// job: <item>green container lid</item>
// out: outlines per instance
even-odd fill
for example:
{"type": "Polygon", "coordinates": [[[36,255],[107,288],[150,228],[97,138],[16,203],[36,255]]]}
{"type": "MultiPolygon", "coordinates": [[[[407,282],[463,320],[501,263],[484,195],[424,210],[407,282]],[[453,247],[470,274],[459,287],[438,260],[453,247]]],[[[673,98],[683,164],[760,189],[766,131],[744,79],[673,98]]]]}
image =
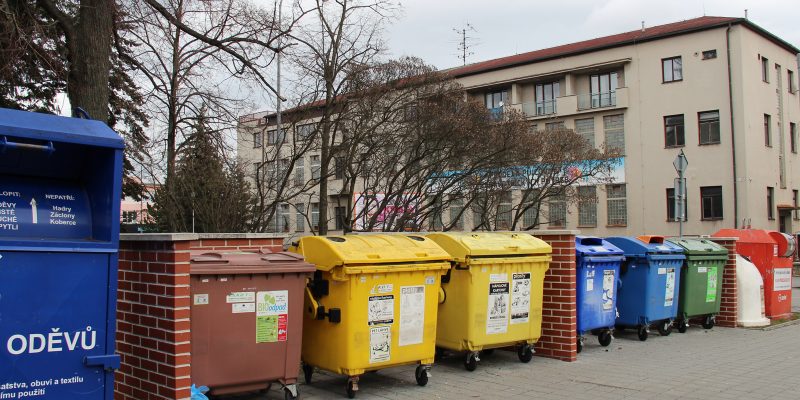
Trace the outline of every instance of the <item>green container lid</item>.
{"type": "Polygon", "coordinates": [[[701,238],[669,238],[668,241],[683,248],[686,255],[706,256],[713,255],[722,255],[727,256],[728,250],[724,247],[710,240],[701,238]]]}

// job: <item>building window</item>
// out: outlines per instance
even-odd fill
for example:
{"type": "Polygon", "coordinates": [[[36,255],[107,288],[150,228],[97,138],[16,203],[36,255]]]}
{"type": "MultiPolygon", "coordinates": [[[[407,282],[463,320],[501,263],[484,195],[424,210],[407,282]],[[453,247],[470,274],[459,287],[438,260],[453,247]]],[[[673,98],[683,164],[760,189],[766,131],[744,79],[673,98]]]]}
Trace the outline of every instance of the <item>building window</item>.
{"type": "Polygon", "coordinates": [[[258,178],[259,176],[261,163],[259,162],[255,162],[257,163],[253,163],[253,171],[254,177],[258,178]]]}
{"type": "Polygon", "coordinates": [[[554,228],[562,228],[566,226],[566,197],[562,194],[560,195],[552,196],[548,203],[549,223],[549,227],[554,228]]]}
{"type": "Polygon", "coordinates": [[[335,216],[335,230],[344,230],[347,225],[346,216],[346,207],[340,206],[334,208],[335,216]]]}
{"type": "Polygon", "coordinates": [[[581,186],[577,188],[578,202],[578,223],[579,227],[595,227],[597,224],[597,207],[596,186],[581,186]]]}
{"type": "Polygon", "coordinates": [[[312,203],[311,206],[311,219],[312,229],[317,230],[319,229],[319,203],[312,203]]]}
{"type": "Polygon", "coordinates": [[[607,224],[610,226],[627,226],[627,211],[626,188],[626,184],[612,184],[606,185],[607,199],[607,224]]]}
{"type": "Polygon", "coordinates": [[[288,232],[290,228],[289,221],[290,212],[289,211],[289,204],[281,204],[276,207],[275,213],[271,222],[269,229],[273,232],[288,232]]]}
{"type": "Polygon", "coordinates": [[[509,230],[511,225],[512,209],[512,197],[511,192],[507,191],[502,193],[499,200],[497,208],[496,226],[495,227],[496,230],[509,230]]]}
{"type": "MultiPolygon", "coordinates": [[[[675,199],[675,189],[673,188],[666,189],[667,213],[667,222],[674,222],[678,221],[676,216],[675,199]]],[[[684,210],[683,221],[688,221],[688,211],[687,200],[685,197],[683,200],[683,208],[684,210]]]]}
{"type": "Polygon", "coordinates": [[[713,186],[709,187],[700,187],[701,199],[701,206],[702,220],[718,220],[723,218],[722,195],[722,190],[721,186],[713,186]]]}
{"type": "Polygon", "coordinates": [[[127,224],[132,224],[136,222],[137,220],[137,212],[135,211],[123,211],[122,216],[122,223],[127,224]]]}
{"type": "Polygon", "coordinates": [[[321,171],[320,156],[318,155],[312,155],[310,158],[311,178],[314,179],[320,179],[320,169],[321,171]]]}
{"type": "Polygon", "coordinates": [[[790,123],[790,144],[791,152],[793,153],[797,153],[797,127],[796,123],[791,122],[793,123],[790,123]]]}
{"type": "Polygon", "coordinates": [[[294,178],[294,182],[295,186],[302,186],[306,184],[304,173],[304,158],[300,157],[295,161],[294,178]]]}
{"type": "Polygon", "coordinates": [[[304,213],[305,211],[305,207],[303,203],[296,203],[295,206],[295,229],[297,232],[301,232],[305,231],[305,217],[304,213]]]}
{"type": "Polygon", "coordinates": [[[345,164],[344,157],[335,157],[334,160],[334,179],[344,179],[345,173],[345,164]]]}
{"type": "Polygon", "coordinates": [[[566,129],[563,121],[559,121],[559,122],[546,123],[545,126],[545,130],[549,131],[560,130],[566,129]]]}
{"type": "Polygon", "coordinates": [[[254,148],[259,148],[263,146],[263,132],[256,132],[258,133],[253,133],[253,138],[254,148]]]}
{"type": "Polygon", "coordinates": [[[771,116],[768,114],[764,114],[764,131],[765,145],[768,147],[772,147],[771,134],[771,116]]]}
{"type": "Polygon", "coordinates": [[[682,115],[664,116],[665,136],[665,147],[681,147],[685,145],[684,122],[684,116],[682,115]]]}
{"type": "Polygon", "coordinates": [[[449,213],[451,229],[462,231],[464,228],[464,215],[463,217],[464,209],[463,200],[453,200],[449,208],[449,213]]]}
{"type": "Polygon", "coordinates": [[[703,145],[710,144],[720,144],[720,135],[719,112],[717,111],[698,112],[699,130],[699,144],[703,145]]]}
{"type": "Polygon", "coordinates": [[[503,106],[507,105],[507,90],[503,90],[499,91],[491,92],[485,94],[485,105],[488,110],[490,110],[491,114],[496,117],[503,113],[503,106]]]}
{"type": "Polygon", "coordinates": [[[552,83],[538,84],[535,87],[536,115],[547,115],[556,113],[556,98],[560,96],[560,91],[559,82],[550,82],[552,83]]]}
{"type": "Polygon", "coordinates": [[[523,229],[530,229],[539,227],[540,204],[539,200],[540,192],[536,189],[532,189],[523,193],[523,197],[525,200],[523,207],[524,208],[523,215],[523,229]]]}
{"type": "Polygon", "coordinates": [[[268,145],[275,145],[282,144],[286,143],[286,132],[282,129],[279,135],[276,130],[271,130],[267,132],[267,137],[268,145]]]}
{"type": "Polygon", "coordinates": [[[595,127],[594,118],[589,118],[585,119],[575,119],[575,132],[581,135],[588,143],[591,148],[595,148],[595,127]]]}
{"type": "Polygon", "coordinates": [[[663,82],[665,83],[669,82],[680,81],[683,79],[682,70],[682,58],[679,56],[675,57],[662,59],[662,66],[663,82]]]}
{"type": "Polygon", "coordinates": [[[767,58],[762,56],[761,59],[761,63],[762,81],[768,83],[769,83],[769,68],[768,70],[769,63],[767,58]]]}
{"type": "Polygon", "coordinates": [[[798,210],[798,190],[793,190],[793,205],[795,209],[793,213],[793,219],[796,220],[800,220],[800,213],[798,210]]]}
{"type": "Polygon", "coordinates": [[[604,116],[603,119],[604,127],[605,143],[606,149],[616,149],[623,154],[625,153],[624,122],[623,114],[618,115],[604,116]]]}
{"type": "Polygon", "coordinates": [[[787,84],[788,90],[790,94],[794,94],[795,93],[795,89],[794,72],[790,70],[787,70],[787,84]]]}
{"type": "Polygon", "coordinates": [[[716,49],[712,50],[702,51],[702,59],[705,60],[717,58],[717,53],[716,49]]]}
{"type": "Polygon", "coordinates": [[[428,200],[431,205],[431,210],[429,216],[429,229],[432,231],[442,231],[444,223],[443,222],[443,207],[442,200],[440,196],[432,196],[428,200]]]}
{"type": "MultiPolygon", "coordinates": [[[[616,91],[618,83],[618,74],[614,72],[602,74],[591,75],[590,80],[591,108],[596,108],[614,106],[616,105],[616,91]]],[[[579,105],[579,109],[587,108],[579,105]]]]}
{"type": "Polygon", "coordinates": [[[769,220],[774,220],[774,187],[767,187],[767,215],[769,220]]]}
{"type": "Polygon", "coordinates": [[[304,141],[309,140],[313,136],[315,128],[315,124],[311,123],[309,124],[305,124],[296,126],[295,130],[296,132],[296,136],[297,140],[304,141]]]}

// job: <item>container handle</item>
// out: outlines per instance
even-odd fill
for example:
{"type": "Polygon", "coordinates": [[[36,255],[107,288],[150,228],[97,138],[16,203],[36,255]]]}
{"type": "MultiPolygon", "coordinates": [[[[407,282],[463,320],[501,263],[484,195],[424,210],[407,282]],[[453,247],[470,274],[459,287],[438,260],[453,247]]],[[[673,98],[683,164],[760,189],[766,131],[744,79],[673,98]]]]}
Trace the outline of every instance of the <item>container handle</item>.
{"type": "Polygon", "coordinates": [[[7,136],[0,136],[0,145],[5,151],[5,148],[14,149],[23,149],[43,151],[51,155],[55,150],[55,148],[52,141],[48,141],[46,145],[39,145],[27,143],[13,142],[8,140],[7,136]]]}

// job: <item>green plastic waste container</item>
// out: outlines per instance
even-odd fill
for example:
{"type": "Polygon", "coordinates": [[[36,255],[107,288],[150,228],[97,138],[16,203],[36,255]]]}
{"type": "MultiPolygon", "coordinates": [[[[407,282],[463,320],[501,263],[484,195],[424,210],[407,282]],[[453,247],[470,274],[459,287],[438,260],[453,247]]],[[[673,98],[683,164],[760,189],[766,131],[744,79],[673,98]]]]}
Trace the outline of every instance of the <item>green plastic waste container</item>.
{"type": "Polygon", "coordinates": [[[691,318],[699,317],[703,318],[702,326],[706,329],[711,329],[715,323],[715,316],[719,313],[721,296],[723,270],[728,256],[728,250],[722,246],[707,239],[699,238],[674,238],[668,240],[684,249],[686,257],[681,275],[678,312],[678,331],[682,333],[686,332],[691,318]]]}

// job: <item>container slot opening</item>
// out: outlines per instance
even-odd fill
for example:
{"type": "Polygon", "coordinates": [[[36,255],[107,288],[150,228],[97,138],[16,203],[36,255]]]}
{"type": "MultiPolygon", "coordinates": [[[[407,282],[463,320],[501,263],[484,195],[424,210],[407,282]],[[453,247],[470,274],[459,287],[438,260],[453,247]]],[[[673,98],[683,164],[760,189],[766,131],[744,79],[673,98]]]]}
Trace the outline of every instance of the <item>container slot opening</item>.
{"type": "Polygon", "coordinates": [[[592,246],[601,246],[603,241],[601,238],[595,237],[583,237],[585,238],[580,238],[579,241],[581,245],[592,246]]]}

